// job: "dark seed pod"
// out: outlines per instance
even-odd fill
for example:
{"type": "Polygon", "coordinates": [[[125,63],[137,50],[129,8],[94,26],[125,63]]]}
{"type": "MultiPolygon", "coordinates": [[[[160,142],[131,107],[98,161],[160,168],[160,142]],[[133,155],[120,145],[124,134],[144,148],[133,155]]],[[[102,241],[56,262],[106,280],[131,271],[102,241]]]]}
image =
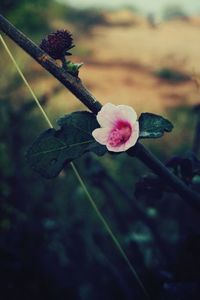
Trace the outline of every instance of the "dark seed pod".
{"type": "Polygon", "coordinates": [[[40,45],[40,48],[46,52],[50,56],[54,59],[61,59],[66,55],[70,55],[72,54],[67,51],[74,47],[73,42],[72,34],[69,31],[65,30],[59,30],[57,31],[52,33],[47,36],[47,38],[43,39],[40,45]]]}

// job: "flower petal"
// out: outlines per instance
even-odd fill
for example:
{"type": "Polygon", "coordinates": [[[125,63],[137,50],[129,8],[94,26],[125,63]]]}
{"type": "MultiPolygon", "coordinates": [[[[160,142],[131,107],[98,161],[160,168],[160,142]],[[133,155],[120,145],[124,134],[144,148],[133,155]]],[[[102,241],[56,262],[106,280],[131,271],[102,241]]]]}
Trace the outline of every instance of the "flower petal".
{"type": "Polygon", "coordinates": [[[106,146],[109,151],[116,152],[121,152],[125,151],[131,147],[135,145],[139,137],[139,124],[137,120],[137,115],[135,111],[132,107],[125,105],[119,105],[117,106],[110,103],[105,104],[97,115],[97,120],[101,127],[94,130],[92,134],[96,141],[106,146]],[[125,127],[127,127],[130,126],[132,130],[131,135],[125,143],[125,137],[123,143],[117,141],[117,139],[115,144],[112,140],[111,142],[109,139],[111,132],[115,133],[115,129],[119,131],[119,134],[122,134],[123,138],[125,133],[125,127]],[[122,120],[124,126],[120,126],[122,120]]]}
{"type": "Polygon", "coordinates": [[[125,143],[118,146],[111,146],[110,144],[106,144],[106,146],[109,151],[116,152],[124,152],[125,150],[125,144],[125,143]]]}
{"type": "Polygon", "coordinates": [[[109,130],[106,128],[99,128],[95,129],[92,133],[92,135],[97,142],[103,145],[106,145],[108,138],[109,134],[109,130]]]}
{"type": "Polygon", "coordinates": [[[111,128],[114,124],[118,116],[118,111],[117,106],[110,103],[106,103],[98,113],[97,116],[97,120],[101,127],[107,127],[111,128]]]}
{"type": "Polygon", "coordinates": [[[132,123],[136,123],[135,122],[137,119],[137,115],[135,111],[131,106],[123,105],[119,105],[117,106],[118,114],[118,118],[123,119],[121,120],[126,120],[132,123]]]}
{"type": "Polygon", "coordinates": [[[135,145],[139,137],[139,123],[140,122],[136,121],[132,128],[132,133],[130,137],[126,142],[124,146],[124,151],[128,150],[130,148],[135,145]]]}

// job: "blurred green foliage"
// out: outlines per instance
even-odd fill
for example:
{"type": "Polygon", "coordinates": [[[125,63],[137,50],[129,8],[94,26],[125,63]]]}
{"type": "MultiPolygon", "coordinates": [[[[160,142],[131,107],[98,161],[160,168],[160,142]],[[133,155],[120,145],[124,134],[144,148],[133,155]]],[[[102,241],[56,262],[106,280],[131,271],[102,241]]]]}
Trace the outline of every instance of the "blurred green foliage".
{"type": "Polygon", "coordinates": [[[171,5],[166,6],[163,11],[163,19],[166,20],[180,19],[186,20],[188,17],[186,12],[182,6],[182,5],[175,4],[171,4],[171,5]]]}
{"type": "Polygon", "coordinates": [[[172,69],[167,67],[163,68],[161,68],[161,69],[154,72],[154,74],[158,77],[171,83],[180,83],[191,80],[191,77],[189,75],[185,74],[184,73],[177,70],[172,69]]]}
{"type": "Polygon", "coordinates": [[[65,21],[74,25],[77,29],[79,31],[87,33],[91,30],[93,26],[106,24],[106,22],[103,14],[101,11],[93,9],[81,9],[75,8],[67,4],[65,5],[56,2],[52,0],[35,0],[34,2],[29,0],[22,0],[16,1],[12,0],[8,1],[2,0],[0,4],[0,12],[4,15],[14,24],[27,34],[36,35],[38,31],[41,35],[46,32],[51,28],[52,21],[54,20],[56,16],[65,21]]]}
{"type": "Polygon", "coordinates": [[[82,33],[89,33],[94,26],[103,25],[107,25],[107,23],[102,10],[91,8],[93,9],[88,8],[82,9],[84,8],[80,9],[67,5],[62,11],[62,17],[68,22],[75,25],[78,31],[82,33]]]}
{"type": "Polygon", "coordinates": [[[28,34],[34,34],[37,32],[41,33],[46,31],[49,27],[50,21],[48,17],[48,10],[50,9],[52,1],[50,0],[37,0],[33,1],[21,0],[17,1],[11,0],[6,1],[2,0],[0,4],[0,9],[1,13],[5,15],[9,20],[23,31],[28,34]]]}

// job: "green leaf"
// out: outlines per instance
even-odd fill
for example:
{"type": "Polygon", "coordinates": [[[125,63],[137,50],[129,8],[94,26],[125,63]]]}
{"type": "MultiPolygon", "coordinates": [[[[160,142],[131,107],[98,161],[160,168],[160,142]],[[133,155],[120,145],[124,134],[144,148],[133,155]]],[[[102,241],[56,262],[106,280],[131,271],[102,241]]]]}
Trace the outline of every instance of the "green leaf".
{"type": "Polygon", "coordinates": [[[91,134],[93,130],[99,127],[99,125],[94,114],[87,112],[76,112],[65,116],[58,120],[58,124],[61,128],[57,130],[53,129],[49,129],[44,132],[40,135],[29,149],[27,153],[27,158],[29,163],[34,170],[38,172],[43,176],[47,178],[52,178],[58,175],[65,165],[70,162],[79,157],[85,153],[90,151],[96,153],[97,155],[101,155],[105,154],[107,150],[105,146],[103,146],[96,142],[91,134]]]}
{"type": "Polygon", "coordinates": [[[161,116],[150,113],[143,113],[140,115],[139,122],[140,133],[139,137],[142,138],[158,138],[162,137],[165,132],[169,132],[172,131],[173,127],[172,123],[166,119],[161,116]]]}
{"type": "Polygon", "coordinates": [[[67,62],[66,68],[67,72],[68,72],[73,75],[76,76],[78,76],[79,72],[79,69],[82,67],[83,63],[73,63],[69,61],[70,62],[67,62]]]}

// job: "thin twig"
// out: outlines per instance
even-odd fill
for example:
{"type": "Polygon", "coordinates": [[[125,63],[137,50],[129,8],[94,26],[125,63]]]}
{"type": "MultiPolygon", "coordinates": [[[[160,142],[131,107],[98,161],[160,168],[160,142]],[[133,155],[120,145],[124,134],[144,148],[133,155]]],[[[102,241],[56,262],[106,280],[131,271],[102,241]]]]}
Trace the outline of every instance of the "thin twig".
{"type": "MultiPolygon", "coordinates": [[[[101,109],[102,105],[96,99],[87,89],[83,84],[79,78],[75,77],[68,73],[62,68],[57,65],[55,61],[51,58],[43,51],[7,20],[0,14],[0,29],[14,41],[41,65],[63,84],[67,88],[87,107],[95,114],[101,109]]],[[[188,187],[177,177],[172,173],[152,154],[142,145],[138,142],[135,147],[135,156],[139,159],[152,170],[158,175],[165,179],[166,183],[174,188],[174,189],[181,197],[187,201],[187,203],[196,209],[200,210],[200,195],[193,191],[188,187]]]]}
{"type": "Polygon", "coordinates": [[[68,89],[86,106],[94,113],[97,113],[101,109],[101,105],[89,91],[85,87],[79,78],[73,76],[67,72],[61,67],[57,65],[55,61],[41,49],[29,39],[20,31],[15,27],[6,19],[0,14],[0,29],[7,35],[41,65],[55,77],[68,89]]]}
{"type": "MultiPolygon", "coordinates": [[[[103,215],[102,215],[95,202],[83,180],[80,175],[76,167],[73,162],[70,162],[73,171],[81,186],[84,191],[86,196],[97,215],[100,221],[101,221],[107,232],[110,236],[114,244],[123,258],[127,264],[131,272],[138,283],[147,299],[149,300],[151,299],[134,267],[131,263],[128,257],[121,246],[117,238],[110,227],[103,215]]],[[[25,77],[23,73],[18,65],[4,40],[0,33],[0,39],[5,49],[15,66],[18,72],[31,94],[41,113],[47,124],[50,128],[54,128],[49,118],[43,109],[40,103],[31,87],[25,77]]]]}
{"type": "Polygon", "coordinates": [[[163,164],[162,164],[160,160],[144,147],[141,143],[137,143],[134,150],[136,152],[135,156],[139,159],[156,174],[162,178],[170,186],[184,199],[194,208],[200,210],[200,195],[194,191],[192,190],[182,181],[175,175],[163,164]]]}

